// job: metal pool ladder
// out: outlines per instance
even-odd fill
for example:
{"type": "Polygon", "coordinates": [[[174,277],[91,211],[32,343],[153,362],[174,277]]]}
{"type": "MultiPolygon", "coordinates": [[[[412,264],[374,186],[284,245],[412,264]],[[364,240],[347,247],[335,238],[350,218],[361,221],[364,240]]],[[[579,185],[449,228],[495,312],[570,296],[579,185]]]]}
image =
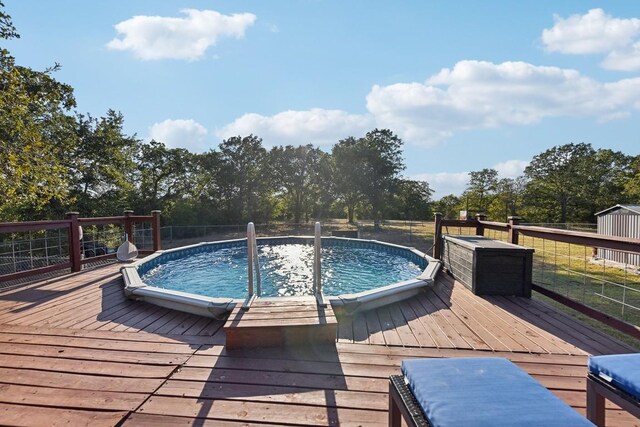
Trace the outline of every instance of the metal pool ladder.
{"type": "Polygon", "coordinates": [[[254,222],[249,222],[247,226],[247,238],[248,260],[248,289],[249,295],[242,305],[242,309],[248,310],[256,297],[261,295],[261,279],[258,258],[257,243],[254,222]],[[255,275],[256,291],[254,294],[254,277],[255,275]]]}

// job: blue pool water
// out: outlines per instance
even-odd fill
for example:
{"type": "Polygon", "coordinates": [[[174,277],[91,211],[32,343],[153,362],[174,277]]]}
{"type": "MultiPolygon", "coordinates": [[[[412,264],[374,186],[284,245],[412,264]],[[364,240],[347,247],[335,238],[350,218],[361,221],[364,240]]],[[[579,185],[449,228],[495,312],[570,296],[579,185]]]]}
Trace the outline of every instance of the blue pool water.
{"type": "MultiPolygon", "coordinates": [[[[141,279],[148,285],[206,296],[215,297],[246,298],[247,294],[247,249],[246,244],[233,247],[212,247],[206,251],[162,262],[144,274],[141,279]]],[[[323,294],[330,296],[359,292],[417,277],[424,268],[409,257],[374,248],[342,246],[322,247],[322,278],[323,294]]],[[[313,261],[313,246],[309,244],[294,243],[271,245],[259,244],[258,249],[263,297],[312,295],[313,277],[312,269],[313,261]]]]}

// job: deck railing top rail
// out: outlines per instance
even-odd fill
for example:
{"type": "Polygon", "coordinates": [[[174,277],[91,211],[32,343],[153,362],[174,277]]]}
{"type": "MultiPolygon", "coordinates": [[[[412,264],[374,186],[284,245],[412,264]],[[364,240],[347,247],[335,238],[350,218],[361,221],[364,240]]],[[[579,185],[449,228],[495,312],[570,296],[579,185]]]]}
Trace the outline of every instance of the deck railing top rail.
{"type": "Polygon", "coordinates": [[[455,220],[447,220],[443,219],[440,223],[441,227],[453,226],[454,227],[463,227],[489,229],[506,232],[515,231],[511,243],[518,244],[518,237],[520,233],[531,237],[538,237],[561,242],[608,249],[634,253],[640,253],[640,239],[615,236],[603,235],[590,232],[564,230],[556,228],[551,228],[518,224],[514,219],[512,222],[506,223],[488,221],[481,219],[455,220]]]}
{"type": "Polygon", "coordinates": [[[72,221],[67,219],[65,220],[41,221],[13,222],[0,223],[0,233],[11,233],[31,231],[44,230],[68,227],[72,221]]]}

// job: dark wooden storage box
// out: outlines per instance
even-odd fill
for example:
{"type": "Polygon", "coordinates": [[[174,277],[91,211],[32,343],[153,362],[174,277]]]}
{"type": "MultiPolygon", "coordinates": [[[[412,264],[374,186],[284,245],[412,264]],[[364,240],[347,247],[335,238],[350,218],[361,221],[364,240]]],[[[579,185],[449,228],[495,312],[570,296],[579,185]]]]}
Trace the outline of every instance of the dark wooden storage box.
{"type": "Polygon", "coordinates": [[[462,283],[477,295],[510,295],[531,297],[532,266],[532,259],[534,250],[511,244],[479,236],[455,236],[444,235],[442,244],[442,260],[445,267],[455,279],[462,283]]]}

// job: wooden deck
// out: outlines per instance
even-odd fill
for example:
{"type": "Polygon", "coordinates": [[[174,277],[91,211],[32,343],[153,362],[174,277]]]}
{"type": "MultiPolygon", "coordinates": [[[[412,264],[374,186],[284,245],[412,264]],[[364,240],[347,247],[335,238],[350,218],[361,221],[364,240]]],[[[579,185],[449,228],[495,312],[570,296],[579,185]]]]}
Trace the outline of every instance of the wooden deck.
{"type": "MultiPolygon", "coordinates": [[[[117,266],[109,266],[0,292],[0,424],[5,425],[233,425],[387,425],[387,376],[399,373],[400,360],[412,357],[452,357],[485,356],[508,357],[581,413],[585,413],[586,355],[636,351],[539,302],[507,297],[479,298],[443,275],[435,286],[414,299],[338,322],[338,345],[285,349],[225,350],[223,323],[125,299],[117,266]]],[[[640,421],[608,403],[607,423],[617,426],[640,425],[640,421]]]]}

